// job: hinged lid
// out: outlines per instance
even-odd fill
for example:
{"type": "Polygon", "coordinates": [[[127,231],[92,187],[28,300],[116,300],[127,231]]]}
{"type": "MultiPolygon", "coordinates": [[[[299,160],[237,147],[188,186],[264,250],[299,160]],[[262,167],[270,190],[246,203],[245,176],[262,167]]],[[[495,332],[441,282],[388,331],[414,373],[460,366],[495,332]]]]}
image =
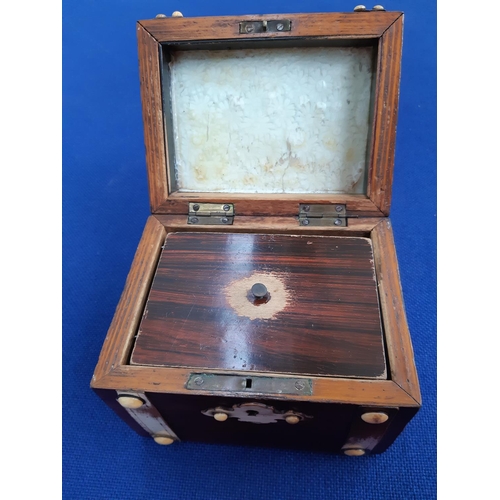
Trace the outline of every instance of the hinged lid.
{"type": "MultiPolygon", "coordinates": [[[[236,215],[278,215],[297,216],[300,204],[345,205],[342,223],[348,216],[383,216],[389,213],[391,193],[401,54],[402,13],[373,11],[336,14],[290,14],[212,18],[162,18],[138,22],[140,72],[151,205],[153,213],[185,214],[188,204],[232,204],[236,215]]],[[[313,220],[304,216],[301,221],[313,220]]]]}

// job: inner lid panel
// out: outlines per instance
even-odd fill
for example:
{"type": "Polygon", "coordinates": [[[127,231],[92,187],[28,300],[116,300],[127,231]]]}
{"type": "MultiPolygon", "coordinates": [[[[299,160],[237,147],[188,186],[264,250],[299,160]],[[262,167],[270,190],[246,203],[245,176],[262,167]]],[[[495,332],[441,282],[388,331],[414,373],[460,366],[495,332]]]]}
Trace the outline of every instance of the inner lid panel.
{"type": "Polygon", "coordinates": [[[330,46],[298,48],[172,51],[164,73],[164,98],[167,128],[171,127],[169,144],[171,163],[171,189],[178,192],[271,193],[330,193],[365,194],[366,186],[373,84],[375,68],[375,48],[371,46],[343,47],[330,46]]]}

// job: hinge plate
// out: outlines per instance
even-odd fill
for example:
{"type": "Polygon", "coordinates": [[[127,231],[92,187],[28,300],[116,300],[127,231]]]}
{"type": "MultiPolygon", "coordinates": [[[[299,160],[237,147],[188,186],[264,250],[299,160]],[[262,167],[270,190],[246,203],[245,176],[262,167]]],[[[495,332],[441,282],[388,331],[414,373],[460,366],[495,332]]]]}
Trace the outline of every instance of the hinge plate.
{"type": "Polygon", "coordinates": [[[187,223],[193,225],[232,225],[234,220],[234,208],[233,204],[224,203],[220,204],[210,203],[198,203],[194,202],[189,204],[188,211],[188,218],[187,223]]]}
{"type": "Polygon", "coordinates": [[[346,227],[347,225],[346,205],[342,204],[324,205],[326,204],[299,204],[299,225],[306,226],[325,226],[346,227]]]}

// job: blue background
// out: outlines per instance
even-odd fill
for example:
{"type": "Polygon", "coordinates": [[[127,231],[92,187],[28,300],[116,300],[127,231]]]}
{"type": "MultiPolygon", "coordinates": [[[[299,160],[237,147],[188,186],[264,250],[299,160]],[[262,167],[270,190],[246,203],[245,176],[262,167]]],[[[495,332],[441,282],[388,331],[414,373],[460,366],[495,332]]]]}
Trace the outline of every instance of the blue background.
{"type": "Polygon", "coordinates": [[[423,408],[391,448],[380,456],[352,458],[313,453],[186,443],[165,448],[135,434],[102,403],[88,387],[108,327],[110,323],[149,212],[139,85],[135,21],[181,10],[185,16],[302,12],[351,11],[356,2],[299,1],[207,2],[188,0],[173,4],[167,1],[65,1],[63,5],[63,406],[63,498],[86,499],[292,499],[297,498],[428,499],[436,497],[436,7],[433,2],[395,2],[383,5],[389,10],[405,11],[402,75],[392,208],[391,212],[407,313],[423,397],[423,408]]]}

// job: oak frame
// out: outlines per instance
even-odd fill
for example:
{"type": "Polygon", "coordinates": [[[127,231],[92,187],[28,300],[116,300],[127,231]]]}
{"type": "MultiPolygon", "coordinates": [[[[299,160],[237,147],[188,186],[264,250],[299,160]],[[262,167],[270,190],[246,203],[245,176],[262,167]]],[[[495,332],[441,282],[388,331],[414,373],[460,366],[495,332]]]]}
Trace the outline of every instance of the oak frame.
{"type": "Polygon", "coordinates": [[[362,217],[376,217],[387,216],[390,210],[399,88],[403,17],[401,12],[368,12],[308,14],[285,14],[229,17],[167,18],[139,21],[137,28],[141,90],[151,213],[156,214],[186,214],[189,201],[220,203],[235,203],[235,214],[247,216],[288,216],[298,214],[298,203],[346,204],[347,215],[362,217]],[[168,146],[164,126],[161,80],[160,53],[162,43],[207,43],[219,41],[267,40],[279,39],[337,40],[355,40],[371,39],[377,41],[378,51],[371,143],[368,165],[367,195],[310,195],[306,194],[274,195],[169,192],[169,181],[168,146]],[[239,22],[247,20],[269,20],[278,18],[291,19],[293,28],[291,32],[263,33],[248,35],[239,35],[239,22]]]}

